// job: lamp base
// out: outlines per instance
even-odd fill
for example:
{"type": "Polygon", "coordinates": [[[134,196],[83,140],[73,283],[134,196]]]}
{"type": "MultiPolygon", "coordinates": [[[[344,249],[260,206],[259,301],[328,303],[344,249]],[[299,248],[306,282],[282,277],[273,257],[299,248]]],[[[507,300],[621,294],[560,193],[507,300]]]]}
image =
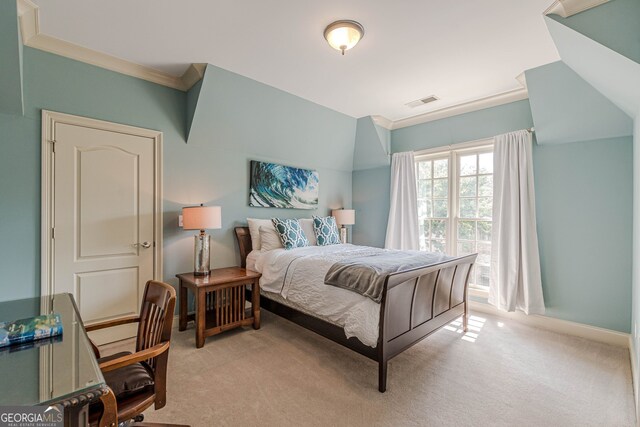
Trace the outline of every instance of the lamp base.
{"type": "Polygon", "coordinates": [[[193,274],[195,276],[209,276],[210,274],[210,270],[208,271],[202,272],[194,271],[193,274]]]}
{"type": "Polygon", "coordinates": [[[206,234],[202,229],[199,234],[194,236],[194,276],[208,276],[210,273],[210,235],[206,234]]]}
{"type": "Polygon", "coordinates": [[[347,229],[343,224],[340,229],[340,239],[341,243],[345,244],[348,243],[347,230],[347,229]]]}

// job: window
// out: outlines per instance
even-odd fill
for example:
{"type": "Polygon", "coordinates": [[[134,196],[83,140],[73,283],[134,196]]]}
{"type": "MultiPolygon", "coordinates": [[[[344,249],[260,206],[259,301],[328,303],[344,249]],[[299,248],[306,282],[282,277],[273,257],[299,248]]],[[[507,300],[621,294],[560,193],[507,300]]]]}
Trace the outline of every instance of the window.
{"type": "Polygon", "coordinates": [[[449,158],[435,158],[418,162],[418,202],[420,237],[420,249],[433,252],[447,252],[446,240],[448,235],[449,213],[449,158]]]}
{"type": "Polygon", "coordinates": [[[470,278],[470,286],[484,290],[488,289],[490,272],[493,189],[493,140],[450,147],[443,151],[431,152],[416,156],[416,171],[418,196],[419,238],[421,250],[446,253],[459,256],[478,252],[478,257],[470,278]]]}

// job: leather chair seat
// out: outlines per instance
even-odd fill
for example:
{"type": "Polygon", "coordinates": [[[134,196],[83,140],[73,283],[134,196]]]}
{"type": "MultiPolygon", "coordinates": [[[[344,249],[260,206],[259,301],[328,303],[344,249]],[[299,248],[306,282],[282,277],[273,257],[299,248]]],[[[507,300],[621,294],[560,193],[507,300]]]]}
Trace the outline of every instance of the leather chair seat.
{"type": "MultiPolygon", "coordinates": [[[[117,400],[120,400],[135,394],[146,391],[153,391],[154,383],[154,378],[153,371],[149,365],[145,362],[139,362],[134,364],[103,373],[104,379],[115,395],[117,400]]],[[[101,363],[116,359],[120,357],[132,354],[131,352],[122,352],[98,359],[98,362],[101,363]]]]}
{"type": "MultiPolygon", "coordinates": [[[[139,362],[134,364],[103,373],[106,384],[111,388],[117,401],[118,411],[120,415],[134,413],[142,407],[149,407],[154,401],[154,378],[153,371],[149,365],[145,362],[139,362]]],[[[102,405],[99,401],[91,405],[90,412],[91,416],[90,425],[94,425],[102,411],[102,405]]],[[[109,356],[99,358],[97,362],[101,363],[119,358],[120,357],[132,354],[131,352],[122,352],[109,356]]]]}

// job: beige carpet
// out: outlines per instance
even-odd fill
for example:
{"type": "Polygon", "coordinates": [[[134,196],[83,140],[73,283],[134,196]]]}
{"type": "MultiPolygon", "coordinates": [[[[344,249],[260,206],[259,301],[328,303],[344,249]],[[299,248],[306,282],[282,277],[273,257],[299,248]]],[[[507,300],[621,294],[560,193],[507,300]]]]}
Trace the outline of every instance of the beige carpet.
{"type": "Polygon", "coordinates": [[[435,334],[391,361],[389,368],[388,390],[383,395],[377,391],[377,364],[294,324],[264,311],[261,330],[246,329],[233,331],[208,339],[203,349],[196,349],[193,326],[182,332],[174,331],[170,358],[167,406],[159,411],[147,410],[145,421],[182,423],[194,426],[584,426],[634,426],[632,385],[627,349],[536,329],[511,321],[485,315],[473,316],[473,330],[465,336],[453,325],[435,334]]]}

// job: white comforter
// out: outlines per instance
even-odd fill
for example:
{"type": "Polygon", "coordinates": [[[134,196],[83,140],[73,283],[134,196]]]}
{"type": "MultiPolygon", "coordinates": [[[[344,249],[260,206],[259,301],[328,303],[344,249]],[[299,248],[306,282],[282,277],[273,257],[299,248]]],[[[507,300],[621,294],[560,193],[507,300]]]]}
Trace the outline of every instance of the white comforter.
{"type": "Polygon", "coordinates": [[[375,347],[378,339],[379,317],[380,305],[372,300],[357,293],[324,284],[324,279],[327,272],[334,263],[341,260],[370,253],[372,248],[347,244],[325,246],[311,246],[289,250],[279,249],[266,252],[253,251],[249,257],[255,259],[255,270],[261,273],[260,286],[264,291],[278,294],[293,304],[343,327],[348,338],[354,336],[367,346],[375,347]]]}

